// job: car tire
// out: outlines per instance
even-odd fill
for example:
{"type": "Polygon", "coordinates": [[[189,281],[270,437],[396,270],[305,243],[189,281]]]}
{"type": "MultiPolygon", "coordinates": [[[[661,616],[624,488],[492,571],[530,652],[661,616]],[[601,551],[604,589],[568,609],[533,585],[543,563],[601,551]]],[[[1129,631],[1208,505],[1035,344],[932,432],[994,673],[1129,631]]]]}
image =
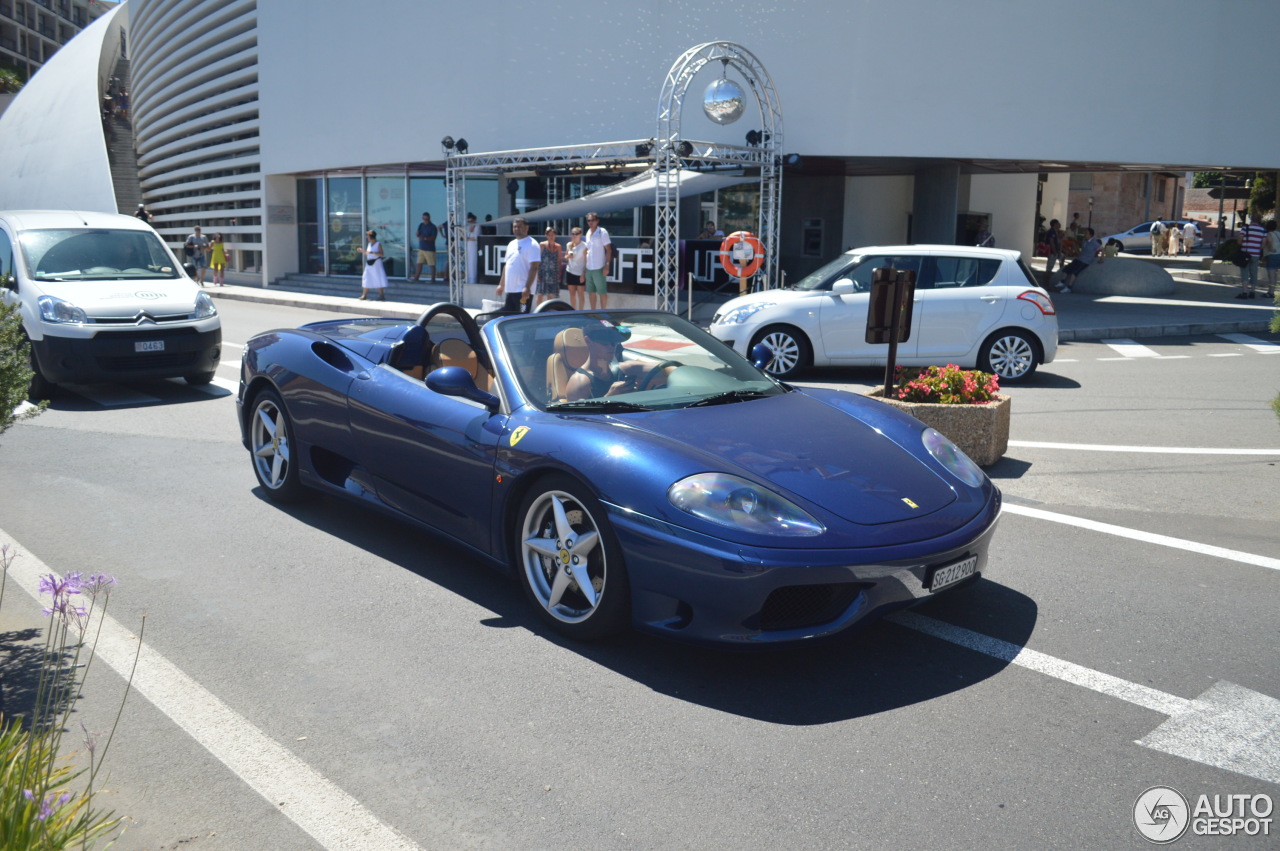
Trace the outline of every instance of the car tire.
{"type": "Polygon", "coordinates": [[[269,388],[256,395],[252,406],[248,431],[252,464],[256,476],[267,498],[276,503],[289,503],[299,501],[306,493],[300,479],[297,460],[293,454],[294,431],[288,414],[278,393],[269,388]]]}
{"type": "Polygon", "coordinates": [[[207,373],[200,373],[184,376],[185,383],[195,386],[201,386],[210,384],[216,376],[216,372],[209,372],[207,373]]]}
{"type": "Polygon", "coordinates": [[[32,373],[28,389],[28,397],[31,402],[38,402],[51,399],[57,393],[57,384],[46,377],[41,371],[37,357],[34,350],[34,346],[29,339],[24,337],[28,348],[30,369],[32,373]]]}
{"type": "Polygon", "coordinates": [[[1035,371],[1043,356],[1040,351],[1039,344],[1026,333],[1015,329],[1005,329],[994,334],[985,341],[979,353],[978,365],[980,369],[997,375],[1001,383],[1017,383],[1028,379],[1035,371]]]}
{"type": "Polygon", "coordinates": [[[762,342],[773,352],[773,357],[764,368],[767,373],[777,378],[784,379],[792,377],[812,365],[812,347],[805,335],[796,328],[789,326],[769,326],[757,333],[748,347],[748,352],[762,342]]]}
{"type": "Polygon", "coordinates": [[[578,480],[557,473],[538,482],[522,500],[514,530],[513,553],[517,577],[540,618],[556,631],[572,639],[587,641],[608,637],[624,630],[630,622],[630,597],[627,575],[621,551],[601,505],[578,480]]]}

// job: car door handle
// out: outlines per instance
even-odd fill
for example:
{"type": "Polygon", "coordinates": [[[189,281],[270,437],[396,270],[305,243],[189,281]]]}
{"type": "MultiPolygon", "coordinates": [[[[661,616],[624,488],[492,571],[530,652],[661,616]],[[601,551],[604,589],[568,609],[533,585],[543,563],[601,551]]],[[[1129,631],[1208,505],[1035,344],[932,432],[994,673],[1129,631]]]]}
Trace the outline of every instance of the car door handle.
{"type": "Polygon", "coordinates": [[[992,303],[1001,300],[1001,296],[993,294],[989,295],[984,295],[979,298],[985,302],[992,303]]]}

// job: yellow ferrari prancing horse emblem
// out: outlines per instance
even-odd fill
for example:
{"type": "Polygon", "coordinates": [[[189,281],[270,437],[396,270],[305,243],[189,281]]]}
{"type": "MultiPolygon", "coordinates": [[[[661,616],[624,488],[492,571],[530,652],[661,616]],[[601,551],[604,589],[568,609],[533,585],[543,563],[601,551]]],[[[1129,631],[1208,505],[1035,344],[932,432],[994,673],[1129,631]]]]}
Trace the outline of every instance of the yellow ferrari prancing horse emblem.
{"type": "Polygon", "coordinates": [[[527,434],[530,429],[526,426],[520,426],[513,431],[509,440],[509,445],[514,446],[527,434]]]}
{"type": "Polygon", "coordinates": [[[914,509],[918,509],[920,507],[914,501],[909,498],[904,497],[900,499],[910,507],[914,509]]]}

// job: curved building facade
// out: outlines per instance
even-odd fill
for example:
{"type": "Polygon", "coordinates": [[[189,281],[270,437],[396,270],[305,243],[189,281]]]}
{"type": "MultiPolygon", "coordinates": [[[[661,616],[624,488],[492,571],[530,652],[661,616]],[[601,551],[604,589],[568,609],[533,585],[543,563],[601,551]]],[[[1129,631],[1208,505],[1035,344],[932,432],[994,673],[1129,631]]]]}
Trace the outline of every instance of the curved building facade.
{"type": "MultiPolygon", "coordinates": [[[[196,225],[225,235],[236,268],[259,271],[265,284],[291,273],[359,274],[353,249],[368,226],[379,231],[399,277],[413,266],[416,224],[424,211],[445,222],[445,137],[467,138],[471,151],[505,152],[643,139],[657,135],[659,98],[673,62],[692,45],[721,39],[744,45],[766,66],[778,93],[784,161],[779,236],[781,266],[794,278],[853,245],[964,240],[965,228],[989,225],[1001,246],[1032,251],[1038,217],[1070,219],[1070,174],[1116,172],[1172,177],[1190,169],[1272,170],[1280,167],[1280,117],[1263,109],[1243,125],[1204,114],[1240,82],[1239,57],[1257,59],[1259,80],[1275,78],[1280,5],[1269,0],[1168,0],[1160,15],[1118,15],[1112,0],[1080,0],[1047,20],[1043,11],[998,0],[976,0],[954,7],[928,0],[858,5],[837,0],[753,5],[717,0],[677,7],[657,0],[598,0],[589,7],[554,1],[537,10],[504,0],[482,6],[389,0],[357,7],[341,0],[264,4],[251,0],[129,0],[115,16],[128,33],[139,180],[158,229],[175,245],[196,225]],[[1178,78],[1161,97],[1148,92],[1152,75],[1178,78]],[[570,35],[578,20],[593,37],[570,35]]],[[[0,119],[0,192],[24,206],[101,206],[104,160],[89,133],[59,137],[70,116],[23,104],[27,117],[15,133],[8,113],[0,119]],[[73,166],[83,178],[84,202],[33,177],[42,153],[51,176],[73,166]]],[[[627,176],[622,163],[589,169],[505,168],[467,178],[466,208],[483,220],[582,196],[627,176]]],[[[761,199],[745,185],[682,200],[681,236],[692,237],[712,217],[726,230],[750,223],[761,199]]],[[[689,137],[737,146],[763,123],[754,103],[735,124],[720,126],[700,115],[700,94],[726,70],[709,66],[691,81],[683,123],[689,137]]],[[[59,53],[13,104],[92,83],[96,73],[64,67],[59,53]]],[[[640,249],[652,234],[653,210],[610,214],[605,226],[640,249]]],[[[1161,178],[1128,181],[1151,216],[1175,213],[1161,178]]],[[[82,65],[102,65],[109,38],[79,50],[93,26],[62,51],[82,65]]],[[[1098,220],[1099,229],[1132,224],[1098,220]]]]}

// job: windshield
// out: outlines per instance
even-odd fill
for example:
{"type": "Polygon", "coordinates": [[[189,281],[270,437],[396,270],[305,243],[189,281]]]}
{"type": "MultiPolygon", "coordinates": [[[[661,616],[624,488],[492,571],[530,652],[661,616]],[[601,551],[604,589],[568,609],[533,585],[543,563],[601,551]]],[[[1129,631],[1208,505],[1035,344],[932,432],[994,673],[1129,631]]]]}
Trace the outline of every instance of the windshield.
{"type": "Polygon", "coordinates": [[[155,232],[124,229],[52,229],[24,231],[19,238],[21,253],[32,278],[38,281],[67,280],[174,279],[180,276],[172,260],[155,232]]]}
{"type": "Polygon", "coordinates": [[[592,312],[554,312],[501,320],[497,330],[501,348],[525,399],[545,411],[616,413],[738,403],[787,392],[787,388],[755,367],[715,338],[680,317],[660,311],[600,311],[592,312]]]}
{"type": "Polygon", "coordinates": [[[839,276],[842,271],[857,264],[861,260],[859,256],[843,254],[805,276],[793,285],[794,289],[801,290],[815,290],[830,289],[831,285],[839,276]]]}

